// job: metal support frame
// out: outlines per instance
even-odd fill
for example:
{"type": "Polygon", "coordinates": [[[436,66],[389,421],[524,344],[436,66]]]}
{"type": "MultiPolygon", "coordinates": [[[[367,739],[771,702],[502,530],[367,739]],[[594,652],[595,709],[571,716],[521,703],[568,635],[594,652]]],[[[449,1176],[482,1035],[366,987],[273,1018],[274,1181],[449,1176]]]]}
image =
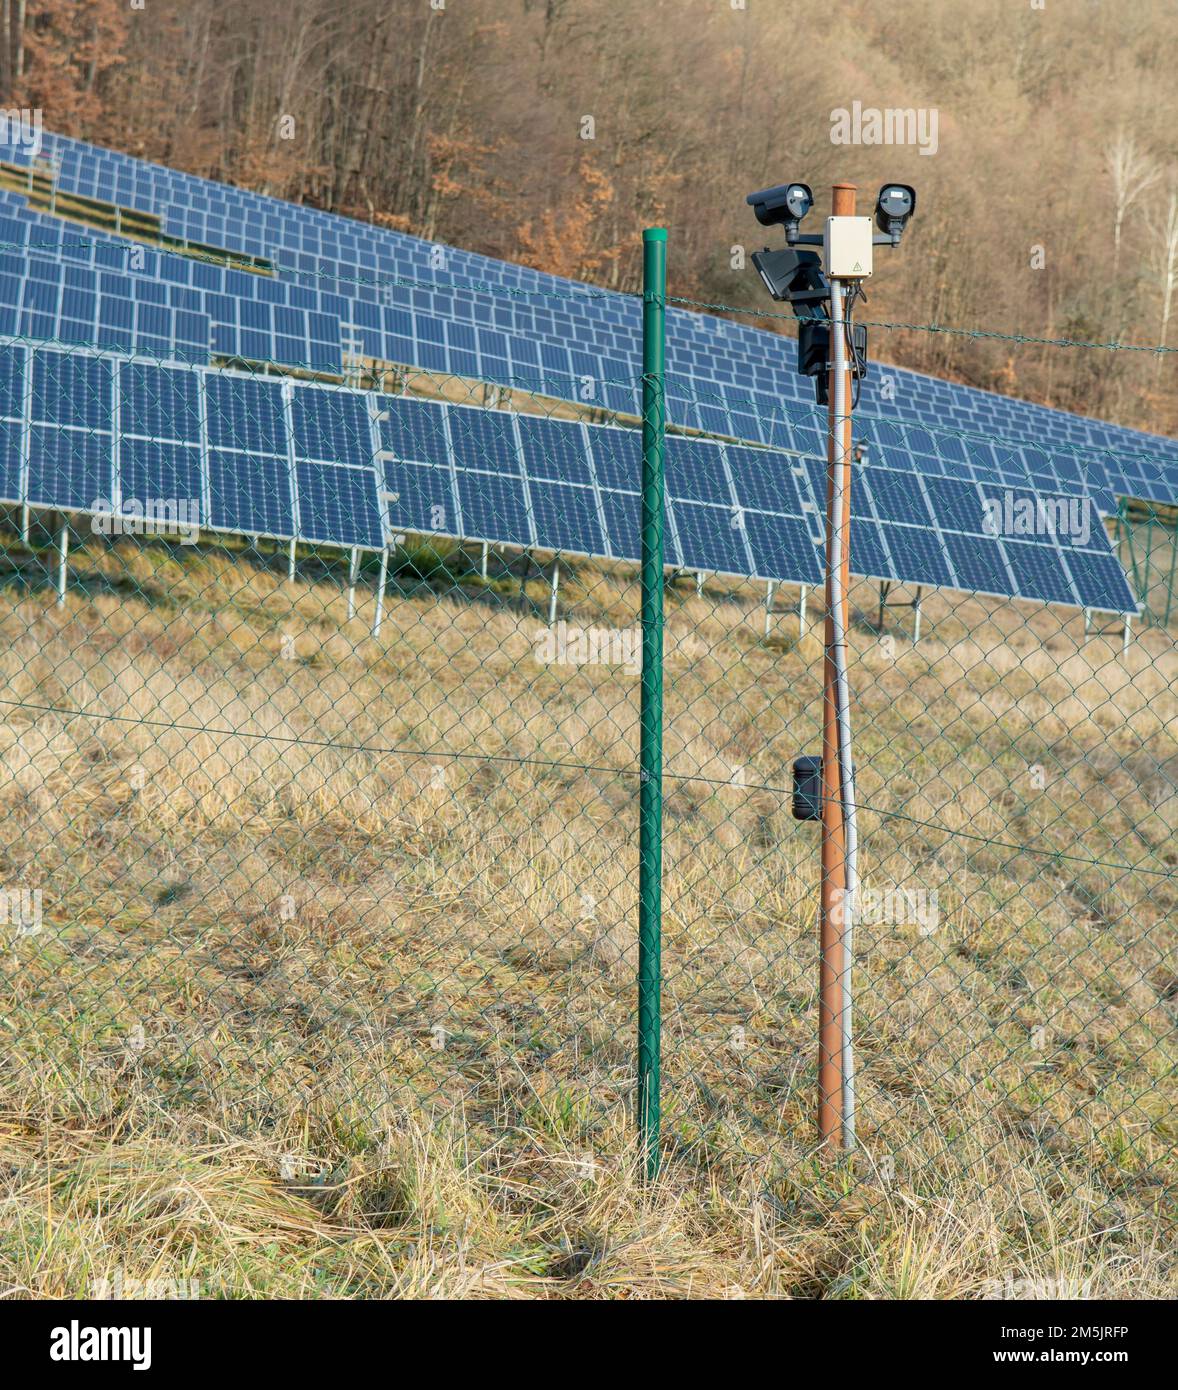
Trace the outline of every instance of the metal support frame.
{"type": "Polygon", "coordinates": [[[799,591],[799,607],[798,611],[799,623],[799,640],[804,637],[807,629],[807,605],[809,586],[801,585],[799,591]]]}
{"type": "Polygon", "coordinates": [[[1122,640],[1122,656],[1127,655],[1131,639],[1131,629],[1132,613],[1125,613],[1122,617],[1122,621],[1118,626],[1105,628],[1093,627],[1094,610],[1088,608],[1084,610],[1084,634],[1098,637],[1105,636],[1119,635],[1122,640]]]}
{"type": "Polygon", "coordinates": [[[288,581],[293,583],[296,577],[296,541],[292,538],[289,543],[288,558],[288,581]]]}
{"type": "Polygon", "coordinates": [[[488,576],[489,542],[483,541],[481,548],[481,552],[480,575],[483,582],[487,582],[488,576]]]}
{"type": "Polygon", "coordinates": [[[888,608],[911,608],[914,614],[913,635],[913,646],[919,643],[921,631],[923,586],[915,585],[915,595],[912,600],[904,601],[889,600],[889,596],[894,585],[894,581],[880,581],[877,628],[882,633],[884,627],[885,613],[888,608]]]}
{"type": "Polygon", "coordinates": [[[359,552],[357,548],[353,547],[350,552],[349,561],[347,601],[347,616],[349,620],[354,619],[356,612],[356,586],[358,574],[359,558],[359,552]]]}
{"type": "Polygon", "coordinates": [[[57,582],[56,589],[57,593],[56,604],[59,608],[64,606],[65,601],[67,577],[67,563],[69,540],[69,524],[67,519],[62,525],[59,540],[59,553],[57,582]]]}
{"type": "Polygon", "coordinates": [[[548,623],[550,627],[555,624],[557,615],[558,595],[560,576],[560,561],[559,552],[554,556],[552,569],[548,615],[548,623]]]}
{"type": "Polygon", "coordinates": [[[384,602],[389,558],[389,550],[387,544],[382,550],[379,576],[376,595],[376,608],[372,636],[375,638],[380,636],[383,619],[384,602]]]}

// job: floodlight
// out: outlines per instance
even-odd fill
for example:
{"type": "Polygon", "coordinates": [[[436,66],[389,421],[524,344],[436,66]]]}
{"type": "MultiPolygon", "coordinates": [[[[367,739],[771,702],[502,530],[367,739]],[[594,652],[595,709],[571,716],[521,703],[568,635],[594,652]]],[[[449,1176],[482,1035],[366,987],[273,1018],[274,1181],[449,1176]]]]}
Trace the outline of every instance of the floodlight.
{"type": "Polygon", "coordinates": [[[879,191],[876,207],[876,222],[881,232],[891,237],[893,245],[898,245],[902,233],[915,210],[916,192],[911,186],[896,183],[884,185],[879,191]]]}
{"type": "Polygon", "coordinates": [[[826,313],[822,305],[829,297],[829,287],[818,254],[812,251],[787,248],[772,250],[767,248],[753,254],[752,261],[771,297],[776,300],[789,302],[798,318],[812,318],[826,313]]]}

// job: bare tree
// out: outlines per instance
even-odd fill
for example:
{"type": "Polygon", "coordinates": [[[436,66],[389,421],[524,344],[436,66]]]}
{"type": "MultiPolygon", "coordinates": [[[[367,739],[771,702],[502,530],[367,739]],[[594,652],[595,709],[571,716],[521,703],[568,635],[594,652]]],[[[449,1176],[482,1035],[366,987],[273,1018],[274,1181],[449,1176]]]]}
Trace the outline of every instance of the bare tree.
{"type": "Polygon", "coordinates": [[[1122,128],[1104,152],[1105,164],[1114,192],[1113,224],[1114,258],[1113,263],[1114,275],[1119,271],[1120,258],[1125,219],[1132,206],[1161,178],[1161,171],[1155,160],[1138,145],[1134,137],[1122,128]]]}
{"type": "MultiPolygon", "coordinates": [[[[1167,346],[1169,324],[1173,313],[1175,289],[1178,285],[1178,174],[1171,174],[1167,191],[1157,203],[1146,208],[1143,219],[1149,238],[1148,263],[1160,289],[1161,299],[1159,311],[1159,344],[1163,347],[1167,346]]],[[[1155,376],[1160,379],[1164,355],[1159,354],[1155,362],[1155,376]]]]}

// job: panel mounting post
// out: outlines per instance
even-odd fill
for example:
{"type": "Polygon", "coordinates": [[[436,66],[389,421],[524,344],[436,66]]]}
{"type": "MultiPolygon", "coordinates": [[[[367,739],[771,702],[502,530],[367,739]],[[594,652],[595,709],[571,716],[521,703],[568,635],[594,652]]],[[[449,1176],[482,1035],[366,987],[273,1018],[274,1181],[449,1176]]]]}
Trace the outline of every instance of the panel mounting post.
{"type": "Polygon", "coordinates": [[[69,539],[69,526],[68,521],[63,521],[60,533],[59,542],[59,550],[56,606],[63,608],[65,601],[67,574],[67,562],[69,539]]]}
{"type": "Polygon", "coordinates": [[[350,621],[355,617],[356,607],[355,603],[359,556],[358,548],[353,547],[350,552],[348,579],[347,606],[347,616],[350,621]]]}
{"type": "Polygon", "coordinates": [[[548,623],[551,628],[556,622],[560,574],[560,561],[559,553],[554,556],[552,571],[548,615],[548,623]]]}
{"type": "Polygon", "coordinates": [[[388,568],[389,552],[387,544],[382,550],[379,575],[376,596],[376,606],[374,623],[372,634],[374,638],[380,636],[383,618],[383,611],[388,568]]]}

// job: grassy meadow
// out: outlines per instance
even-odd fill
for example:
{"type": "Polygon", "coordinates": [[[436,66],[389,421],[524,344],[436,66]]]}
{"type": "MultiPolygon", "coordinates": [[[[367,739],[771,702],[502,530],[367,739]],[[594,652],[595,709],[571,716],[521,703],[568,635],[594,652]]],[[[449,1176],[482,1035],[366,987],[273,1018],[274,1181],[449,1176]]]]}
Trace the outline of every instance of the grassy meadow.
{"type": "MultiPolygon", "coordinates": [[[[405,556],[392,577],[378,639],[370,572],[349,618],[345,578],[326,558],[304,554],[292,584],[278,555],[92,541],[74,549],[65,605],[55,605],[48,550],[15,555],[0,592],[0,888],[40,890],[38,920],[3,926],[0,1086],[0,1287],[8,1297],[89,1297],[102,1280],[196,1281],[202,1297],[920,1297],[1173,1296],[1178,705],[1174,629],[1085,635],[1079,613],[942,594],[926,597],[919,646],[901,608],[878,631],[875,590],[857,586],[851,660],[864,885],[933,910],[858,925],[855,979],[860,1151],[851,1159],[815,1152],[817,831],[789,817],[790,764],[820,744],[821,655],[814,629],[799,637],[795,590],[780,591],[766,641],[762,590],[683,580],[667,589],[663,1176],[649,1189],[638,1180],[632,1117],[636,964],[638,676],[621,665],[558,665],[540,660],[548,588],[493,557],[489,581],[461,554],[405,556]]],[[[582,561],[563,568],[560,618],[572,626],[633,630],[639,597],[630,574],[582,561]]]]}

